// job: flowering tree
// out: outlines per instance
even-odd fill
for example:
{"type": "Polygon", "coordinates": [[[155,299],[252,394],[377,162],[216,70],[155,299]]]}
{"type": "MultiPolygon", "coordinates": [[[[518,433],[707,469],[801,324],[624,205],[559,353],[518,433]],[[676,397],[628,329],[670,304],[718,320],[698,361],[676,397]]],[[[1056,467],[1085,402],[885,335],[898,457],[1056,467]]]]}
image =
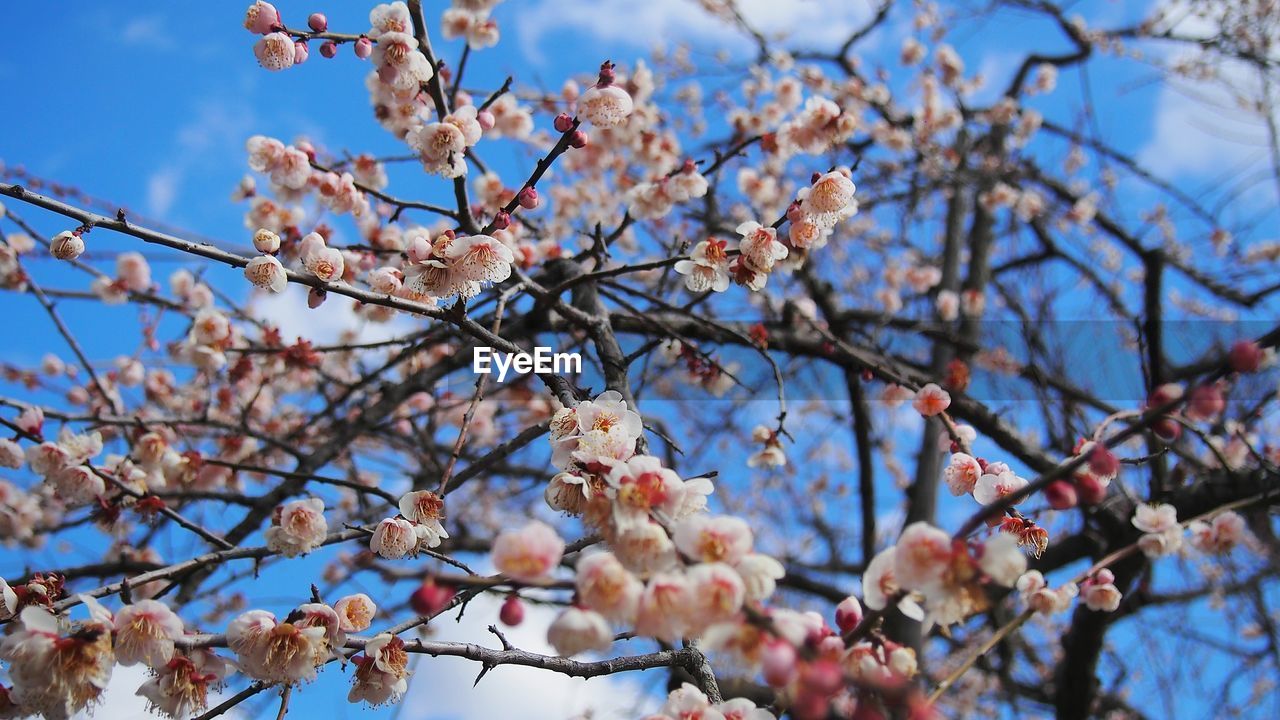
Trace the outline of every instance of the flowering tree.
{"type": "Polygon", "coordinates": [[[211,718],[274,692],[281,717],[312,680],[348,684],[352,704],[397,704],[436,656],[468,659],[479,677],[505,664],[591,679],[627,673],[663,674],[668,688],[645,707],[649,719],[743,720],[1054,714],[1059,718],[1165,716],[1187,699],[1241,712],[1276,687],[1276,477],[1273,354],[1280,328],[1220,324],[1197,346],[1169,330],[1171,317],[1235,317],[1274,308],[1276,244],[1257,240],[1259,217],[1275,220],[1269,186],[1211,204],[1159,176],[1095,131],[1089,98],[1054,117],[1036,109],[1063,77],[1099,63],[1149,63],[1167,84],[1187,79],[1225,91],[1265,130],[1266,182],[1280,178],[1274,3],[1174,3],[1131,25],[1087,21],[1050,2],[998,1],[977,14],[886,0],[832,50],[797,46],[754,25],[732,0],[702,3],[751,42],[751,59],[707,69],[678,47],[630,62],[581,57],[581,73],[551,91],[521,77],[473,88],[467,60],[499,44],[494,0],[457,0],[441,14],[414,0],[373,6],[367,27],[330,28],[323,13],[295,19],[260,0],[245,12],[246,48],[266,72],[324,72],[324,63],[367,63],[373,119],[403,147],[388,157],[257,135],[246,138],[245,237],[227,246],[192,239],[7,167],[0,285],[36,300],[62,339],[37,366],[5,365],[14,394],[0,398],[0,537],[9,545],[0,586],[1,717],[66,718],[99,702],[116,665],[151,669],[139,692],[158,716],[211,718]],[[958,25],[1008,12],[1042,23],[1050,49],[1012,60],[1008,85],[992,88],[947,40],[958,25]],[[137,307],[141,347],[106,364],[90,356],[59,306],[84,300],[137,307]],[[345,317],[351,332],[334,345],[286,336],[258,300],[303,285],[311,313],[345,317]],[[1253,685],[1160,692],[1195,669],[1139,650],[1193,647],[1253,685]],[[489,636],[444,642],[433,631],[484,597],[497,598],[489,636]],[[27,552],[72,538],[100,548],[96,562],[32,567],[27,552]],[[108,234],[189,262],[159,284],[143,252],[94,253],[108,234]],[[1052,320],[1083,315],[1115,336],[1082,362],[1072,351],[1097,338],[1052,320]],[[539,622],[557,656],[517,647],[501,628],[539,622]],[[476,347],[514,359],[510,376],[477,373],[476,347]],[[34,268],[51,254],[81,282],[54,287],[34,268]],[[579,369],[528,363],[538,347],[582,359],[579,369]],[[485,161],[504,146],[532,154],[515,167],[485,161]],[[384,325],[378,341],[356,331],[384,325]]]}

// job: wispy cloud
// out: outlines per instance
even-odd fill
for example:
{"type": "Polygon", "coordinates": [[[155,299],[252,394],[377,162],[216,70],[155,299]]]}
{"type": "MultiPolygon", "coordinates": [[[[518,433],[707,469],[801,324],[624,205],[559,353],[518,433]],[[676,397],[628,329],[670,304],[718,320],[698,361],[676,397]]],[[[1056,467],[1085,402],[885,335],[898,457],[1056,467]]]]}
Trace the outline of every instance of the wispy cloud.
{"type": "MultiPolygon", "coordinates": [[[[541,0],[521,6],[517,23],[522,52],[535,62],[545,61],[543,37],[556,30],[579,30],[602,45],[619,44],[647,50],[659,43],[687,42],[699,47],[751,53],[755,51],[754,41],[741,29],[709,13],[693,0],[652,0],[641,5],[631,0],[541,0]]],[[[781,2],[777,0],[741,0],[737,6],[749,24],[770,38],[786,39],[795,44],[810,47],[830,47],[838,44],[871,16],[870,5],[865,2],[781,2]]]]}
{"type": "Polygon", "coordinates": [[[149,214],[159,217],[166,216],[181,199],[185,181],[189,174],[206,163],[224,161],[229,153],[242,147],[243,138],[248,134],[254,120],[252,110],[241,103],[206,99],[199,104],[187,122],[179,127],[174,137],[174,149],[168,156],[169,160],[152,172],[147,181],[146,194],[149,214]]]}
{"type": "Polygon", "coordinates": [[[176,36],[163,17],[156,15],[133,17],[123,26],[117,36],[122,43],[126,45],[161,51],[170,51],[178,48],[176,36]]]}
{"type": "MultiPolygon", "coordinates": [[[[654,686],[661,687],[666,678],[658,671],[583,679],[534,668],[499,666],[472,688],[479,666],[461,658],[421,658],[402,711],[406,720],[486,720],[490,718],[519,718],[523,720],[562,720],[591,711],[593,720],[617,720],[644,716],[656,709],[654,686]]],[[[433,639],[482,643],[487,636],[495,647],[499,641],[487,632],[488,625],[496,622],[501,600],[483,595],[470,602],[460,623],[450,617],[434,624],[438,629],[433,639]]],[[[545,640],[545,631],[557,611],[548,607],[527,605],[525,621],[518,628],[502,628],[510,643],[529,652],[555,654],[545,640]]],[[[623,652],[642,652],[629,643],[620,643],[623,652]]]]}

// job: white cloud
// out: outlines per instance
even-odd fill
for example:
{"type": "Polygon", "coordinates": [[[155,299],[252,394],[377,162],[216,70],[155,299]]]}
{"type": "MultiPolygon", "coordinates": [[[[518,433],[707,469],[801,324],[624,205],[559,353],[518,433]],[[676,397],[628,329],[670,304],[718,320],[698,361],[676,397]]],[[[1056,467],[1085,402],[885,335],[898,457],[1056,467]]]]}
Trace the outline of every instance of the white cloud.
{"type": "MultiPolygon", "coordinates": [[[[1265,117],[1241,108],[1233,93],[1249,97],[1262,97],[1257,70],[1239,62],[1225,61],[1217,65],[1218,78],[1210,82],[1171,80],[1162,84],[1154,106],[1154,125],[1150,139],[1138,154],[1139,161],[1159,175],[1199,176],[1200,184],[1207,188],[1221,186],[1257,170],[1267,158],[1265,117]]],[[[1175,28],[1180,35],[1193,37],[1214,35],[1217,30],[1210,21],[1188,12],[1171,12],[1170,16],[1181,17],[1175,28]]],[[[1165,64],[1196,57],[1198,53],[1178,46],[1156,47],[1165,64]]]]}
{"type": "MultiPolygon", "coordinates": [[[[712,15],[693,0],[653,0],[639,4],[633,0],[542,0],[522,6],[516,22],[523,53],[537,63],[543,61],[542,41],[547,32],[581,30],[601,45],[622,44],[647,50],[656,44],[670,45],[676,42],[687,42],[702,48],[725,49],[742,54],[755,53],[755,42],[741,29],[712,15]]],[[[872,15],[868,2],[789,2],[777,0],[740,0],[738,7],[749,24],[770,38],[785,38],[795,44],[811,47],[831,47],[839,44],[872,15]]]]}
{"type": "Polygon", "coordinates": [[[136,17],[128,21],[120,31],[117,37],[123,44],[133,46],[165,51],[176,49],[178,46],[173,33],[166,20],[158,15],[136,17]]]}
{"type": "Polygon", "coordinates": [[[190,171],[206,168],[210,162],[225,162],[231,151],[240,149],[253,120],[252,110],[235,102],[215,102],[207,99],[198,106],[188,122],[178,128],[174,138],[175,149],[169,154],[167,161],[148,177],[146,191],[148,213],[154,216],[166,216],[182,198],[183,183],[190,171]]]}
{"type": "Polygon", "coordinates": [[[373,323],[354,313],[355,301],[345,296],[331,294],[320,309],[312,310],[307,305],[308,288],[297,284],[290,284],[283,293],[260,296],[253,303],[254,315],[274,324],[280,331],[282,340],[287,344],[300,337],[317,344],[330,344],[339,342],[344,331],[356,329],[356,342],[364,343],[381,341],[408,334],[415,326],[415,320],[402,313],[386,323],[373,323]]]}
{"type": "MultiPolygon", "coordinates": [[[[1151,138],[1140,154],[1140,161],[1155,172],[1163,175],[1221,173],[1236,166],[1242,174],[1255,161],[1265,157],[1265,128],[1261,117],[1241,111],[1222,86],[1202,83],[1170,82],[1162,87],[1155,105],[1155,123],[1151,138]]],[[[1228,77],[1235,75],[1238,79],[1239,73],[1227,72],[1228,77]]]]}
{"type": "Polygon", "coordinates": [[[175,200],[184,175],[182,169],[174,164],[162,168],[154,173],[148,178],[147,187],[147,199],[148,213],[157,216],[167,214],[172,207],[175,200]]]}
{"type": "MultiPolygon", "coordinates": [[[[538,668],[499,666],[472,688],[480,665],[464,659],[421,657],[403,707],[407,720],[487,720],[494,717],[527,720],[563,720],[591,709],[593,720],[607,720],[640,717],[656,709],[655,690],[664,688],[666,676],[660,669],[581,680],[538,668]]],[[[440,619],[434,639],[499,646],[497,638],[487,631],[488,625],[496,623],[501,600],[483,596],[472,601],[459,623],[451,616],[440,619]]],[[[543,654],[555,654],[545,639],[545,631],[556,613],[555,609],[529,604],[523,624],[516,628],[500,627],[510,642],[520,649],[543,654]]],[[[621,652],[644,652],[637,643],[620,643],[621,652]]]]}

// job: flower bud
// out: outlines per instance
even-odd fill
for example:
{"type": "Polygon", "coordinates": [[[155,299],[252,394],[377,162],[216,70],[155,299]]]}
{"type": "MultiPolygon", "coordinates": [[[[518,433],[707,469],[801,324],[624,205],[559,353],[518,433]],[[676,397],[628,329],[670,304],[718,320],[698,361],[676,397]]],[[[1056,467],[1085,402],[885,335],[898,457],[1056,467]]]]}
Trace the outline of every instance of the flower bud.
{"type": "Polygon", "coordinates": [[[296,41],[294,44],[294,64],[296,65],[304,63],[309,57],[309,50],[307,44],[302,41],[296,41]]]}
{"type": "Polygon", "coordinates": [[[311,309],[315,309],[324,303],[327,297],[327,293],[325,290],[318,288],[311,288],[308,294],[308,307],[311,309]]]}
{"type": "Polygon", "coordinates": [[[497,230],[505,229],[509,227],[511,221],[510,214],[504,210],[500,210],[493,219],[492,224],[493,228],[497,230]]]}
{"type": "Polygon", "coordinates": [[[1076,477],[1074,481],[1075,488],[1075,494],[1079,503],[1088,506],[1095,505],[1102,502],[1106,498],[1107,488],[1097,477],[1090,475],[1082,475],[1076,477]]]}
{"type": "Polygon", "coordinates": [[[582,130],[577,130],[572,135],[569,143],[571,147],[578,149],[585,148],[588,144],[588,136],[586,132],[582,130]]]}
{"type": "Polygon", "coordinates": [[[1187,416],[1194,420],[1210,420],[1218,416],[1225,407],[1225,401],[1221,389],[1215,384],[1206,384],[1193,388],[1188,399],[1187,416]]]}
{"type": "Polygon", "coordinates": [[[266,228],[261,228],[253,235],[253,245],[257,251],[266,254],[274,254],[279,250],[281,243],[279,236],[274,232],[266,228]]]}
{"type": "Polygon", "coordinates": [[[1078,502],[1076,488],[1069,482],[1058,480],[1051,483],[1045,488],[1044,493],[1050,507],[1056,510],[1066,510],[1076,506],[1078,502]]]}
{"type": "Polygon", "coordinates": [[[1263,357],[1262,349],[1255,342],[1248,340],[1239,340],[1231,347],[1228,358],[1231,368],[1235,371],[1241,373],[1251,373],[1257,371],[1261,364],[1263,357]]]}
{"type": "Polygon", "coordinates": [[[455,594],[454,590],[447,586],[436,584],[433,578],[428,578],[411,596],[409,602],[412,609],[420,615],[425,616],[435,615],[444,609],[455,594]]]}
{"type": "Polygon", "coordinates": [[[535,188],[531,187],[525,187],[519,193],[517,197],[520,206],[526,209],[531,210],[537,208],[539,204],[539,197],[535,188]]]}
{"type": "Polygon", "coordinates": [[[330,40],[324,42],[320,47],[320,54],[327,59],[330,59],[336,56],[338,50],[338,46],[336,42],[330,40]]]}
{"type": "Polygon", "coordinates": [[[50,253],[59,260],[75,260],[85,252],[85,244],[79,232],[63,231],[54,237],[50,245],[50,253]]]}
{"type": "Polygon", "coordinates": [[[1107,448],[1101,444],[1095,444],[1090,454],[1088,463],[1091,471],[1099,476],[1109,478],[1115,476],[1119,469],[1119,459],[1107,448]]]}
{"type": "Polygon", "coordinates": [[[357,57],[361,59],[367,59],[371,56],[373,48],[373,43],[369,38],[361,36],[354,44],[354,52],[357,57]]]}
{"type": "Polygon", "coordinates": [[[1172,442],[1177,440],[1181,433],[1181,426],[1175,419],[1170,416],[1163,416],[1152,424],[1152,430],[1158,438],[1166,442],[1172,442]]]}
{"type": "Polygon", "coordinates": [[[557,132],[567,132],[573,127],[573,119],[568,113],[561,113],[555,117],[553,125],[557,132]]]}
{"type": "Polygon", "coordinates": [[[523,604],[517,595],[510,595],[504,602],[500,609],[499,618],[501,622],[509,627],[515,627],[521,624],[524,618],[525,613],[523,604]]]}
{"type": "Polygon", "coordinates": [[[773,640],[766,645],[761,656],[764,680],[772,687],[782,687],[787,685],[795,675],[797,654],[793,646],[783,640],[773,640]]]}
{"type": "Polygon", "coordinates": [[[315,12],[308,17],[308,26],[315,32],[325,32],[327,29],[327,18],[323,13],[315,12]]]}
{"type": "Polygon", "coordinates": [[[851,596],[840,602],[835,611],[835,618],[837,626],[842,633],[848,633],[854,630],[863,619],[863,610],[861,604],[856,597],[851,596]]]}
{"type": "Polygon", "coordinates": [[[492,130],[496,124],[496,120],[492,112],[486,110],[482,110],[477,113],[477,121],[484,131],[492,130]]]}

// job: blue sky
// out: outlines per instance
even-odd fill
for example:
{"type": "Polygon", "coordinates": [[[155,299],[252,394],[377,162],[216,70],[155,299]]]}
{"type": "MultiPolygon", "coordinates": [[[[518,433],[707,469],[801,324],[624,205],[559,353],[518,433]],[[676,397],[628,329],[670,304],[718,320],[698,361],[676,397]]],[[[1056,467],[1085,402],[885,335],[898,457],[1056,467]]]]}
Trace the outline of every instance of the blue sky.
{"type": "MultiPolygon", "coordinates": [[[[260,133],[288,140],[303,134],[334,151],[395,153],[404,151],[371,117],[363,79],[369,68],[344,49],[336,60],[323,60],[314,47],[310,62],[279,74],[260,70],[251,52],[253,39],[240,25],[245,2],[179,3],[142,0],[125,4],[77,3],[55,14],[35,3],[6,3],[0,10],[3,26],[31,30],[10,33],[0,57],[0,81],[10,102],[0,125],[0,162],[67,184],[157,221],[239,248],[249,244],[242,209],[228,195],[246,169],[243,146],[247,136],[260,133]]],[[[658,0],[642,5],[631,0],[510,0],[494,12],[505,38],[499,48],[474,54],[468,66],[467,87],[494,88],[510,73],[530,87],[558,88],[566,77],[588,73],[606,57],[628,65],[661,42],[691,41],[695,57],[710,59],[719,51],[741,59],[753,48],[743,34],[718,24],[689,0],[658,0]]],[[[1055,94],[1030,103],[1067,126],[1076,126],[1085,82],[1102,102],[1095,119],[1100,135],[1173,175],[1184,190],[1197,191],[1253,162],[1257,148],[1217,136],[1236,129],[1230,116],[1202,112],[1182,95],[1149,83],[1153,73],[1101,59],[1086,76],[1066,71],[1055,94]]],[[[548,719],[567,715],[560,696],[603,699],[612,687],[511,669],[499,669],[474,691],[467,691],[476,668],[460,661],[424,661],[418,669],[432,680],[417,683],[403,717],[424,719],[499,716],[536,698],[548,719]]],[[[1014,60],[1030,47],[1055,52],[1066,48],[1050,29],[1013,12],[973,23],[952,37],[969,67],[990,76],[992,89],[1005,87],[1014,60]],[[1016,38],[992,47],[987,37],[1016,38]]],[[[837,44],[869,11],[867,2],[830,3],[753,0],[743,3],[748,18],[762,28],[789,30],[798,44],[837,44]]],[[[141,338],[115,332],[115,326],[136,327],[132,310],[69,302],[60,308],[95,360],[133,352],[141,338]]],[[[33,363],[47,350],[68,354],[33,300],[3,293],[0,304],[15,337],[0,361],[33,363]]],[[[370,711],[345,704],[346,682],[320,682],[294,697],[294,712],[334,717],[391,717],[392,710],[370,711]]],[[[291,26],[301,26],[310,11],[324,9],[335,31],[366,30],[369,2],[342,1],[325,6],[289,1],[276,3],[291,26]]],[[[900,17],[867,42],[866,65],[893,67],[906,22],[900,17]]],[[[1132,3],[1082,3],[1079,10],[1100,25],[1120,25],[1138,14],[1132,3]]],[[[396,191],[439,200],[444,184],[423,182],[412,167],[392,171],[396,191]]],[[[498,169],[525,173],[532,163],[524,151],[504,144],[485,156],[498,169]]],[[[41,552],[40,561],[88,555],[96,538],[87,534],[41,552]]],[[[290,330],[322,340],[335,329],[318,315],[291,313],[290,330]]],[[[324,562],[316,557],[271,570],[285,583],[316,575],[324,562]]],[[[83,282],[49,261],[35,261],[39,280],[53,287],[83,282]]],[[[246,295],[238,271],[211,267],[208,278],[238,297],[246,295]]],[[[1276,203],[1272,186],[1253,190],[1240,221],[1276,203]]],[[[66,229],[63,222],[7,202],[44,233],[66,229]]],[[[90,250],[131,247],[129,240],[94,232],[90,250]]],[[[527,649],[540,649],[534,617],[514,640],[527,649]]],[[[972,505],[943,500],[943,523],[969,512],[972,505]]],[[[622,679],[628,699],[660,676],[622,679]]],[[[150,254],[160,281],[176,266],[161,253],[150,254]]],[[[130,718],[132,710],[114,701],[97,718],[130,718]]],[[[461,44],[436,40],[438,52],[448,61],[456,60],[461,44]]],[[[481,611],[463,630],[469,640],[484,635],[481,611]]],[[[179,538],[164,554],[175,559],[194,549],[179,538]]],[[[429,20],[437,18],[444,3],[428,0],[429,20]]],[[[775,412],[769,403],[758,404],[762,422],[775,412]]],[[[1264,226],[1242,240],[1268,240],[1264,226]]],[[[709,75],[707,87],[724,86],[725,78],[709,75]]],[[[1122,217],[1137,217],[1133,207],[1121,207],[1122,217]]],[[[899,418],[904,431],[913,429],[912,420],[899,418]]],[[[302,305],[296,292],[282,301],[302,305]]]]}

